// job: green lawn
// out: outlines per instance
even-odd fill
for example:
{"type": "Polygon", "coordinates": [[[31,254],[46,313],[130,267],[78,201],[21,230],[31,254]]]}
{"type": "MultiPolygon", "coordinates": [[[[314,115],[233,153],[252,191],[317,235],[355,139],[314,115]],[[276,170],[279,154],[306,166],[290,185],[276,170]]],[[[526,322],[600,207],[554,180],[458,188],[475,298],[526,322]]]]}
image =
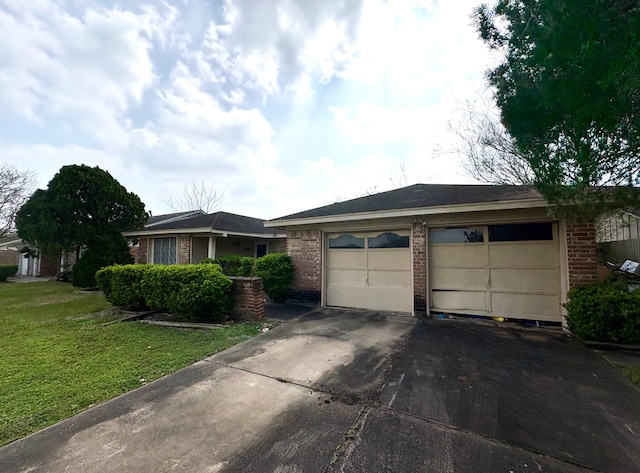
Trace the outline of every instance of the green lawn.
{"type": "Polygon", "coordinates": [[[640,367],[636,366],[622,365],[617,365],[617,368],[637,386],[640,387],[640,367]]]}
{"type": "Polygon", "coordinates": [[[77,294],[71,285],[57,282],[39,282],[35,283],[0,283],[0,446],[73,415],[80,411],[149,382],[258,334],[255,325],[237,324],[216,331],[179,329],[155,326],[141,322],[123,322],[104,326],[103,323],[118,318],[111,313],[109,304],[101,294],[77,294]]]}

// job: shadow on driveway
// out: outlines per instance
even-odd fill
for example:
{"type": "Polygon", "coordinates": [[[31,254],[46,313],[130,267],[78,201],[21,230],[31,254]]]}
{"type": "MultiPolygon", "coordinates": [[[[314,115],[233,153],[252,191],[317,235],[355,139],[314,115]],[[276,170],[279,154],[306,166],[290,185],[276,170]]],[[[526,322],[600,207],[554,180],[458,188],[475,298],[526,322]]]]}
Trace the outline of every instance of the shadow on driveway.
{"type": "Polygon", "coordinates": [[[359,432],[359,444],[344,461],[340,471],[446,471],[464,472],[587,471],[625,472],[640,471],[640,391],[599,356],[561,332],[551,333],[533,329],[516,329],[456,320],[424,320],[414,330],[404,348],[395,359],[377,407],[373,408],[359,432]]]}

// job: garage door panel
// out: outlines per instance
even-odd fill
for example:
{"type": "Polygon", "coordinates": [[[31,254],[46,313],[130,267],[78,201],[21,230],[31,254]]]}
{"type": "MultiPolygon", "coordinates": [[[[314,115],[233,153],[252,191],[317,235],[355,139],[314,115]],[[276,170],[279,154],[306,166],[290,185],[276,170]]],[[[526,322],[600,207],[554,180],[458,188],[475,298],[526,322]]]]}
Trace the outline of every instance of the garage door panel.
{"type": "Polygon", "coordinates": [[[365,287],[367,279],[367,270],[338,269],[334,269],[328,274],[327,282],[329,286],[352,286],[356,287],[360,286],[365,287]]]}
{"type": "Polygon", "coordinates": [[[332,249],[328,251],[327,262],[327,266],[329,270],[336,269],[361,269],[366,270],[367,266],[367,256],[365,250],[340,250],[332,249]]]}
{"type": "Polygon", "coordinates": [[[491,286],[492,290],[505,291],[519,291],[536,293],[537,292],[557,292],[558,280],[556,269],[501,269],[491,269],[491,286]]]}
{"type": "Polygon", "coordinates": [[[407,312],[411,312],[413,303],[411,295],[411,291],[406,289],[402,290],[385,288],[377,288],[373,291],[368,287],[355,287],[329,286],[327,294],[327,305],[346,307],[355,307],[369,309],[407,312]]]}
{"type": "Polygon", "coordinates": [[[484,291],[479,292],[469,291],[448,291],[432,290],[432,302],[433,308],[437,309],[455,311],[455,310],[486,311],[486,292],[484,291]]]}
{"type": "Polygon", "coordinates": [[[408,250],[400,249],[377,249],[368,251],[368,265],[369,269],[378,270],[399,270],[408,271],[411,264],[411,256],[408,250]]]}
{"type": "Polygon", "coordinates": [[[370,288],[391,288],[400,289],[409,287],[411,283],[411,274],[407,271],[369,271],[368,281],[370,288]]]}
{"type": "Polygon", "coordinates": [[[501,293],[493,292],[491,295],[492,308],[494,313],[510,316],[530,317],[537,319],[544,318],[550,320],[557,320],[558,316],[559,304],[557,295],[516,294],[512,293],[501,293]]]}
{"type": "Polygon", "coordinates": [[[488,255],[485,246],[481,245],[467,244],[469,245],[435,245],[430,261],[431,267],[464,268],[483,268],[488,266],[488,255]]]}
{"type": "Polygon", "coordinates": [[[480,269],[474,268],[433,268],[431,274],[432,287],[436,288],[459,289],[477,289],[484,290],[488,289],[489,277],[489,270],[485,268],[480,269]]]}
{"type": "Polygon", "coordinates": [[[496,244],[489,247],[491,267],[526,268],[553,268],[557,266],[557,251],[555,246],[549,243],[525,244],[496,244]]]}

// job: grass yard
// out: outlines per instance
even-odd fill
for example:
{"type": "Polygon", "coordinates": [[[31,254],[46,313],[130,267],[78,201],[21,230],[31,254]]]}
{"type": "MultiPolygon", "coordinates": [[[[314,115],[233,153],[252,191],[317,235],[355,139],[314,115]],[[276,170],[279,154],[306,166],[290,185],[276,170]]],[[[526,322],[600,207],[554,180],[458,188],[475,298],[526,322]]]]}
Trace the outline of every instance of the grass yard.
{"type": "Polygon", "coordinates": [[[617,365],[617,368],[637,386],[640,388],[640,367],[636,366],[621,365],[617,365]]]}
{"type": "Polygon", "coordinates": [[[71,416],[83,410],[147,383],[256,335],[258,331],[254,325],[236,324],[216,331],[179,329],[155,326],[141,322],[124,322],[102,326],[106,322],[116,319],[109,309],[110,305],[101,294],[77,294],[71,285],[57,282],[39,282],[35,283],[0,283],[0,446],[71,416]]]}

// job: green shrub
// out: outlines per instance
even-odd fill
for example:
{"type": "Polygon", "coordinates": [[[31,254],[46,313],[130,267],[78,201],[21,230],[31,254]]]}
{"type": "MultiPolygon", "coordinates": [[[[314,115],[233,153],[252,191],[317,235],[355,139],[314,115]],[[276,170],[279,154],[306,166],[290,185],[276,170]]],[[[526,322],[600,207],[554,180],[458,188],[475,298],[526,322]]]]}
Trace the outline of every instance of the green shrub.
{"type": "Polygon", "coordinates": [[[142,289],[142,281],[146,273],[150,270],[151,266],[147,265],[133,264],[131,265],[119,265],[109,266],[98,271],[95,276],[98,285],[104,293],[106,299],[113,304],[120,307],[128,309],[142,309],[147,308],[142,289]]]}
{"type": "Polygon", "coordinates": [[[265,292],[270,299],[275,302],[285,302],[289,296],[292,287],[294,271],[293,264],[290,256],[283,253],[273,253],[264,256],[258,259],[255,264],[255,275],[262,278],[265,292]]]}
{"type": "Polygon", "coordinates": [[[110,238],[106,237],[94,246],[87,249],[83,254],[79,260],[73,267],[71,277],[73,285],[77,287],[92,288],[97,286],[95,275],[98,270],[104,267],[116,264],[130,264],[134,262],[133,256],[130,254],[128,245],[125,239],[119,234],[114,238],[110,238]]]}
{"type": "Polygon", "coordinates": [[[565,305],[567,312],[568,329],[582,339],[599,341],[625,343],[640,343],[640,291],[631,293],[627,291],[626,284],[595,283],[593,284],[574,287],[567,293],[568,301],[565,305]]]}
{"type": "Polygon", "coordinates": [[[231,291],[232,281],[222,273],[221,268],[215,264],[206,264],[202,265],[178,265],[164,266],[158,265],[150,267],[145,273],[141,284],[144,297],[148,307],[154,309],[165,309],[172,313],[179,314],[192,321],[213,322],[225,321],[233,306],[231,291]]]}
{"type": "Polygon", "coordinates": [[[253,275],[256,259],[251,257],[245,257],[234,255],[219,257],[213,262],[221,266],[223,273],[228,276],[239,276],[248,277],[253,275]]]}
{"type": "Polygon", "coordinates": [[[6,281],[8,277],[15,276],[18,270],[18,265],[8,264],[0,264],[0,281],[6,281]]]}

